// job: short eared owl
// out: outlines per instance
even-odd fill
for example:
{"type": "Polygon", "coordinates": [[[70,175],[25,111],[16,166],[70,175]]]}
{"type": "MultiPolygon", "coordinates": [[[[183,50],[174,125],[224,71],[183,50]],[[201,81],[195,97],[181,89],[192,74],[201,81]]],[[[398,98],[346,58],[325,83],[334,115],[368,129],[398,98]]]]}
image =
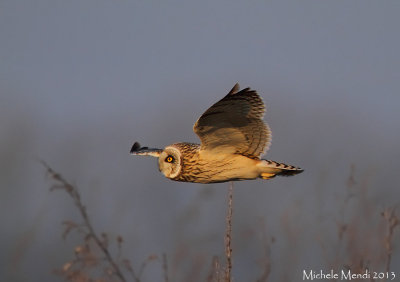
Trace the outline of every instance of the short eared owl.
{"type": "Polygon", "coordinates": [[[300,173],[304,170],[297,167],[260,158],[267,150],[270,144],[271,132],[267,124],[262,120],[265,110],[264,103],[256,91],[246,88],[240,91],[237,83],[228,94],[202,114],[195,124],[193,130],[199,137],[202,145],[190,143],[176,143],[161,149],[142,147],[136,141],[129,152],[134,155],[146,155],[158,157],[159,170],[168,178],[176,181],[206,183],[211,183],[261,178],[270,179],[277,175],[288,176],[300,173]]]}

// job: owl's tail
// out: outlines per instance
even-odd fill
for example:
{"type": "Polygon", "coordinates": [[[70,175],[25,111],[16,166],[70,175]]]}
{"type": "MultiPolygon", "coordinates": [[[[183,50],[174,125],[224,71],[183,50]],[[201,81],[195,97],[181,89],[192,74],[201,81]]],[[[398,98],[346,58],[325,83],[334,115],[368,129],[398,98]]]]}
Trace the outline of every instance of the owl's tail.
{"type": "Polygon", "coordinates": [[[277,162],[269,160],[261,160],[260,164],[259,165],[261,168],[261,172],[260,177],[264,179],[269,179],[274,177],[278,175],[279,176],[292,176],[300,173],[304,171],[304,170],[298,167],[277,162]]]}

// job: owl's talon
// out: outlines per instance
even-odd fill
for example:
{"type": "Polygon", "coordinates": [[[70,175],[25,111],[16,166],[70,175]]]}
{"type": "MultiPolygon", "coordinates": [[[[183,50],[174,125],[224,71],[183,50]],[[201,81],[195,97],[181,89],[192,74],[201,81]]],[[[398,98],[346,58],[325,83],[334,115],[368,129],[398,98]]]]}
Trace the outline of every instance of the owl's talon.
{"type": "Polygon", "coordinates": [[[266,179],[267,180],[275,177],[277,175],[273,173],[261,173],[261,177],[262,179],[266,179]]]}

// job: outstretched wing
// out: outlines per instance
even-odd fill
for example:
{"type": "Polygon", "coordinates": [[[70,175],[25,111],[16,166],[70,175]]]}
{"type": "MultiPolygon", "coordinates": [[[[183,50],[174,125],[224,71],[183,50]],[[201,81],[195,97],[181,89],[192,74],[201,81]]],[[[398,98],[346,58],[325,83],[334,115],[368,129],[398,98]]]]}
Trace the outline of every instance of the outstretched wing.
{"type": "Polygon", "coordinates": [[[196,122],[193,129],[201,140],[201,150],[215,150],[231,153],[237,153],[258,159],[262,154],[266,152],[270,144],[271,134],[269,127],[262,119],[265,112],[265,105],[257,92],[248,88],[239,91],[239,84],[236,84],[228,94],[222,99],[210,107],[196,122]]]}
{"type": "Polygon", "coordinates": [[[144,147],[141,147],[139,143],[137,142],[135,142],[132,147],[130,151],[131,154],[134,155],[146,155],[155,157],[159,157],[160,153],[164,150],[161,149],[144,147]]]}

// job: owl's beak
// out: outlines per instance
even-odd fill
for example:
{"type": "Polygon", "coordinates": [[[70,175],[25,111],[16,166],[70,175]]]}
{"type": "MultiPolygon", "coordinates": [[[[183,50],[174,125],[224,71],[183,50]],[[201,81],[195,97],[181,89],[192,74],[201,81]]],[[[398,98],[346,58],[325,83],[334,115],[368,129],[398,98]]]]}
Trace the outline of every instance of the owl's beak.
{"type": "Polygon", "coordinates": [[[160,153],[164,150],[161,149],[144,147],[141,147],[139,143],[137,142],[135,142],[132,147],[130,151],[131,154],[134,155],[146,155],[155,157],[159,157],[160,153]]]}

